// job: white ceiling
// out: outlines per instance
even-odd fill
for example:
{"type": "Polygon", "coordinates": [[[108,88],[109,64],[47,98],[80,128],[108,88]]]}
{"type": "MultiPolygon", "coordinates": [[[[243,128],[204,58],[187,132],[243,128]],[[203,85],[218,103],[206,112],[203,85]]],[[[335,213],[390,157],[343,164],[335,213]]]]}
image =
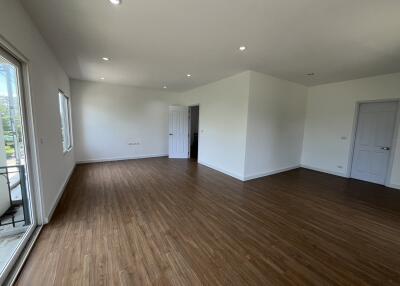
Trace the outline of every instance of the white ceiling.
{"type": "Polygon", "coordinates": [[[250,69],[303,84],[308,86],[400,71],[400,1],[396,0],[193,0],[124,0],[121,6],[111,5],[108,0],[21,0],[55,53],[70,78],[98,81],[104,76],[106,82],[132,85],[141,87],[160,88],[166,84],[169,90],[182,91],[250,69]],[[242,45],[247,45],[247,50],[243,53],[237,49],[242,45]],[[109,62],[101,61],[104,56],[112,58],[109,62]],[[193,75],[190,79],[186,78],[187,72],[193,75]],[[304,75],[313,72],[314,76],[304,75]]]}

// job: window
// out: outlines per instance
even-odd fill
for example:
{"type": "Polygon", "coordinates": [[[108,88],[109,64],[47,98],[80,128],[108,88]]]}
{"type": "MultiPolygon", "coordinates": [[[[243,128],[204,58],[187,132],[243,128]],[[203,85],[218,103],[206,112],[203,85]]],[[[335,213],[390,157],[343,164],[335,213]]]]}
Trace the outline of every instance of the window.
{"type": "Polygon", "coordinates": [[[23,85],[25,77],[26,65],[7,51],[1,48],[0,42],[0,285],[6,284],[6,276],[15,277],[12,271],[19,256],[24,247],[36,228],[35,205],[32,201],[31,186],[27,170],[30,169],[31,157],[28,152],[33,148],[27,148],[29,144],[28,132],[30,125],[25,125],[25,118],[29,122],[31,117],[29,112],[25,113],[25,110],[29,110],[29,106],[24,106],[25,100],[29,103],[29,93],[25,97],[23,85]]]}
{"type": "Polygon", "coordinates": [[[62,141],[63,147],[63,151],[66,152],[70,151],[72,148],[71,130],[70,109],[70,101],[69,97],[68,97],[60,91],[59,92],[59,106],[60,108],[61,126],[62,141]]]}

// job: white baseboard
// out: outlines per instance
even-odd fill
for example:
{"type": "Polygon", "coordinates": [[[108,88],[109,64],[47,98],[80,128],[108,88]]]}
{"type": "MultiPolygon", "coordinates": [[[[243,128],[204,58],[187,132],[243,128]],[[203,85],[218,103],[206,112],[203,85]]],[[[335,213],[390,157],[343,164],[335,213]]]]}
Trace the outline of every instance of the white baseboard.
{"type": "Polygon", "coordinates": [[[160,154],[153,154],[143,155],[128,157],[113,157],[105,158],[91,159],[79,160],[78,159],[77,164],[98,163],[104,162],[121,161],[129,160],[142,159],[159,157],[165,157],[169,155],[167,154],[164,153],[160,154]]]}
{"type": "Polygon", "coordinates": [[[198,161],[199,164],[203,165],[220,172],[232,177],[241,181],[246,181],[258,178],[276,174],[283,172],[289,171],[300,167],[300,165],[296,165],[276,170],[268,171],[256,174],[245,176],[240,175],[223,169],[210,164],[203,161],[198,161]]]}
{"type": "Polygon", "coordinates": [[[390,188],[399,189],[400,191],[400,185],[394,184],[387,184],[386,186],[390,188]]]}
{"type": "Polygon", "coordinates": [[[205,166],[215,170],[217,171],[225,174],[241,181],[244,181],[244,176],[239,175],[237,174],[223,169],[215,166],[211,164],[199,160],[198,163],[205,166]]]}
{"type": "Polygon", "coordinates": [[[257,174],[249,175],[245,176],[244,179],[246,181],[255,179],[259,178],[276,174],[283,172],[284,172],[299,168],[301,166],[299,165],[293,165],[295,166],[291,166],[275,170],[262,172],[257,174]]]}
{"type": "MultiPolygon", "coordinates": [[[[319,168],[313,167],[307,165],[303,165],[302,163],[301,167],[307,169],[311,170],[325,173],[333,175],[338,176],[345,178],[350,178],[348,175],[341,173],[319,168]]],[[[399,189],[400,191],[400,185],[395,184],[391,184],[389,183],[390,184],[385,184],[385,186],[390,188],[399,189]]]]}
{"type": "Polygon", "coordinates": [[[53,203],[52,207],[48,215],[44,217],[44,219],[43,223],[45,224],[49,223],[57,206],[58,205],[61,198],[69,181],[71,176],[73,173],[75,169],[76,165],[74,165],[67,177],[65,181],[61,187],[60,186],[59,192],[56,199],[53,203]]]}
{"type": "Polygon", "coordinates": [[[315,167],[309,166],[310,165],[301,164],[300,167],[303,168],[311,170],[320,172],[329,174],[346,178],[349,178],[346,174],[329,170],[315,167]]]}

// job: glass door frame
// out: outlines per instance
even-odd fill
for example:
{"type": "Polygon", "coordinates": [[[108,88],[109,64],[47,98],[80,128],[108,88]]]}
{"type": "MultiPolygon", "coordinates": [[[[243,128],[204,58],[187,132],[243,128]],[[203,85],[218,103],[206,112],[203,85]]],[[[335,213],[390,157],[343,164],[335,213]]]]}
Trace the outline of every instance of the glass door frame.
{"type": "Polygon", "coordinates": [[[16,264],[20,256],[23,252],[28,242],[38,225],[42,225],[44,216],[43,214],[40,171],[38,161],[38,146],[35,134],[35,122],[33,114],[32,101],[29,82],[29,69],[30,65],[28,60],[15,48],[0,36],[0,52],[1,56],[11,63],[15,65],[17,70],[17,75],[21,114],[23,126],[23,131],[25,155],[25,168],[27,180],[27,185],[31,202],[31,224],[28,228],[10,259],[0,275],[0,285],[5,282],[13,271],[16,264]]]}

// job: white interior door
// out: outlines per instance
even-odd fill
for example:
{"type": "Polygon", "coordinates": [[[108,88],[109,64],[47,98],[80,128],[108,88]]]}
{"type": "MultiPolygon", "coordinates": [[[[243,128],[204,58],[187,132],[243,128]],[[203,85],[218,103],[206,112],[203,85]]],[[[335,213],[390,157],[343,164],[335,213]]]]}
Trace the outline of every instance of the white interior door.
{"type": "Polygon", "coordinates": [[[380,184],[384,184],[387,174],[393,138],[396,119],[396,115],[398,102],[385,102],[383,103],[368,103],[360,105],[357,126],[356,137],[354,149],[351,177],[362,180],[380,184]]]}
{"type": "Polygon", "coordinates": [[[189,135],[188,130],[188,107],[182,106],[170,106],[169,109],[169,158],[188,158],[188,139],[189,135]]]}

